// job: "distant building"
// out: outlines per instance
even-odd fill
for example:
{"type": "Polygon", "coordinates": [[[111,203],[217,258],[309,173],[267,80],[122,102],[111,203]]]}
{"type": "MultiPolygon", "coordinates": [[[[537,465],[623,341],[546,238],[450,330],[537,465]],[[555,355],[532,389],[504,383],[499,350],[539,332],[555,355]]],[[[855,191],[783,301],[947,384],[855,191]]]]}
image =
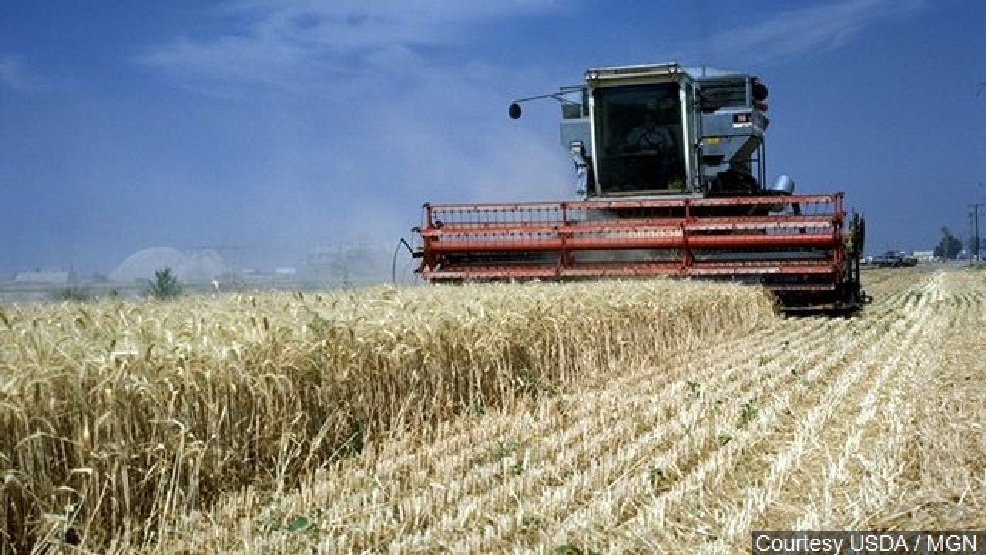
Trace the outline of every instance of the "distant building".
{"type": "Polygon", "coordinates": [[[77,281],[73,271],[48,271],[36,270],[15,273],[14,282],[21,284],[58,285],[66,285],[77,281]]]}
{"type": "Polygon", "coordinates": [[[926,251],[914,251],[911,256],[916,259],[920,263],[925,263],[937,261],[933,250],[928,250],[926,251]]]}

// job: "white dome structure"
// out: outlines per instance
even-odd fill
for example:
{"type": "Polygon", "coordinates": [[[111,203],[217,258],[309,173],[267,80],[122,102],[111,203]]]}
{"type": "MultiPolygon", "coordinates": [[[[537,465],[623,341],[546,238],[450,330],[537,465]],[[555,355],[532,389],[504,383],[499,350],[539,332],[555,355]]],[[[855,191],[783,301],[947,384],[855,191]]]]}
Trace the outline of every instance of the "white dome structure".
{"type": "Polygon", "coordinates": [[[150,280],[154,279],[156,271],[166,268],[170,268],[177,273],[179,267],[186,263],[188,258],[178,250],[170,247],[153,247],[141,250],[129,256],[115,269],[108,276],[112,281],[122,283],[133,283],[140,280],[150,280]]]}

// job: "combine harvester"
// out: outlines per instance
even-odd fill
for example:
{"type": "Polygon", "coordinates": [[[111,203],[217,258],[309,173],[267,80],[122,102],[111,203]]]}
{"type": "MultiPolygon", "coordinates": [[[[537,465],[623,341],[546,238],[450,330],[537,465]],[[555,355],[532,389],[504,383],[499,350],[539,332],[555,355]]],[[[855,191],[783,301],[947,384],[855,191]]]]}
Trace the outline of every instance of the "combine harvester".
{"type": "Polygon", "coordinates": [[[577,166],[580,201],[473,204],[425,204],[422,226],[413,229],[421,238],[412,255],[421,260],[417,272],[431,283],[456,283],[467,281],[565,280],[659,276],[720,280],[762,285],[773,292],[786,310],[855,311],[869,300],[860,285],[860,257],[863,249],[864,221],[860,215],[844,213],[843,193],[794,195],[794,181],[782,174],[770,187],[765,184],[766,87],[753,75],[669,63],[587,69],[583,85],[562,88],[558,93],[515,100],[508,109],[512,119],[521,117],[520,102],[546,98],[558,100],[562,107],[561,140],[577,166]]]}

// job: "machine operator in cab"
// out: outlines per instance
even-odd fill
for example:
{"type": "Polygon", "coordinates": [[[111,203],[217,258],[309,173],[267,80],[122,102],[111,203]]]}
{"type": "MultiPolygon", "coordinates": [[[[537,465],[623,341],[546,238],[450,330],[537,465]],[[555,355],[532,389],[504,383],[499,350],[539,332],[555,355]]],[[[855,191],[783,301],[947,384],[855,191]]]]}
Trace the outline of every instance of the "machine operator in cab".
{"type": "Polygon", "coordinates": [[[674,151],[674,140],[672,135],[668,128],[664,126],[659,126],[655,121],[653,114],[648,111],[645,115],[644,122],[631,130],[626,139],[627,150],[634,151],[654,151],[658,153],[670,153],[674,151]]]}
{"type": "Polygon", "coordinates": [[[624,177],[631,188],[654,189],[666,189],[682,183],[678,164],[680,156],[674,134],[668,125],[659,124],[652,110],[648,109],[643,114],[643,121],[631,129],[627,135],[623,146],[624,162],[627,172],[624,177]]]}

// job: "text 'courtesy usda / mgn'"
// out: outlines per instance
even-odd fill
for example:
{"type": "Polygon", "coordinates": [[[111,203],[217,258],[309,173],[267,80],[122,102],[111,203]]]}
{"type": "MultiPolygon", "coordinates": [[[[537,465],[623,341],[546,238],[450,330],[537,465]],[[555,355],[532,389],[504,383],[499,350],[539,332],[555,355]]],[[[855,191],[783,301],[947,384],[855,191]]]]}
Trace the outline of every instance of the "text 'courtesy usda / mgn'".
{"type": "Polygon", "coordinates": [[[907,553],[926,555],[986,555],[986,531],[910,531],[888,532],[824,531],[754,531],[752,535],[752,554],[757,555],[800,555],[804,554],[833,555],[851,554],[856,555],[907,553]]]}

